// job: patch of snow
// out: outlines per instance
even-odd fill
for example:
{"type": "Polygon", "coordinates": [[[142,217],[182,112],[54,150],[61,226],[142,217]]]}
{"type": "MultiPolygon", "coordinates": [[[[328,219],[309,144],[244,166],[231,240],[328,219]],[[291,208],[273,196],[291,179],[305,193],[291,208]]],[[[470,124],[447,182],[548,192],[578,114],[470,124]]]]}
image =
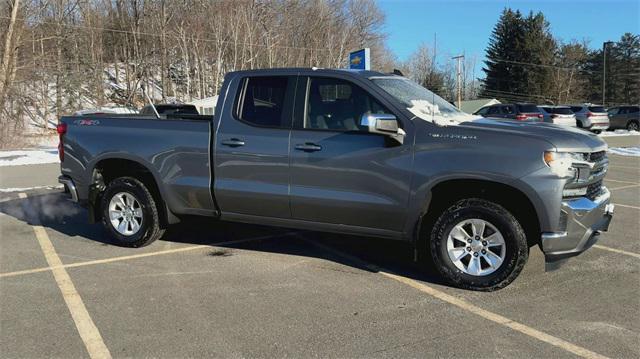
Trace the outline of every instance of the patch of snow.
{"type": "Polygon", "coordinates": [[[411,100],[412,107],[406,108],[417,117],[423,120],[432,122],[441,126],[446,126],[457,125],[463,122],[471,121],[478,118],[478,116],[469,115],[461,112],[459,114],[455,115],[444,114],[440,111],[439,106],[425,100],[411,100]]]}
{"type": "Polygon", "coordinates": [[[55,148],[45,148],[41,149],[23,150],[0,151],[0,167],[5,166],[28,165],[52,163],[59,163],[58,150],[55,148]]]}
{"type": "Polygon", "coordinates": [[[640,147],[624,147],[626,148],[618,147],[612,147],[614,148],[609,148],[608,151],[610,154],[614,154],[618,155],[627,156],[640,157],[640,147]]]}
{"type": "Polygon", "coordinates": [[[15,188],[0,188],[0,193],[19,192],[23,192],[32,190],[47,189],[61,189],[65,187],[62,185],[57,185],[55,186],[37,186],[33,187],[15,188]]]}
{"type": "Polygon", "coordinates": [[[636,131],[631,131],[620,129],[618,129],[614,131],[605,131],[601,132],[598,136],[604,137],[621,136],[633,136],[640,135],[640,132],[636,131]]]}

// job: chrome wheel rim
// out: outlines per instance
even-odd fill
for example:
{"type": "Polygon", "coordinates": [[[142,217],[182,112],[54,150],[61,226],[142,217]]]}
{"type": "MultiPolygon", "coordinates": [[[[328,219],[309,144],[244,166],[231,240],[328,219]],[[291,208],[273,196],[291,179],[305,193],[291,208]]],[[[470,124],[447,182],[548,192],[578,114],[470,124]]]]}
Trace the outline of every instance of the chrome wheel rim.
{"type": "Polygon", "coordinates": [[[447,252],[450,259],[455,266],[464,273],[473,276],[485,276],[494,272],[500,268],[504,261],[506,253],[506,246],[504,238],[497,228],[487,221],[480,219],[467,219],[460,222],[453,227],[450,232],[447,239],[447,252]]]}
{"type": "Polygon", "coordinates": [[[141,206],[136,197],[129,193],[125,192],[120,192],[113,196],[109,204],[109,216],[110,222],[114,229],[119,233],[126,236],[130,236],[135,234],[140,230],[143,220],[143,214],[141,206]]]}
{"type": "Polygon", "coordinates": [[[638,131],[639,127],[640,126],[636,123],[635,122],[631,122],[628,126],[628,130],[631,131],[638,131]]]}

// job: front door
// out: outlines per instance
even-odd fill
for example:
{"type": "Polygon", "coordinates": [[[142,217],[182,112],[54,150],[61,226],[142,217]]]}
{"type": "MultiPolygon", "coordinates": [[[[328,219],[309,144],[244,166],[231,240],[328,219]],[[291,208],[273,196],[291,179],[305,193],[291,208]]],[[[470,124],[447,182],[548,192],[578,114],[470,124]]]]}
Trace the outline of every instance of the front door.
{"type": "Polygon", "coordinates": [[[367,133],[360,125],[360,118],[367,113],[391,113],[384,105],[356,84],[336,77],[300,77],[296,111],[296,119],[291,139],[291,212],[294,219],[372,228],[400,232],[404,227],[410,190],[412,158],[411,137],[407,137],[402,145],[387,136],[367,133]]]}
{"type": "Polygon", "coordinates": [[[239,79],[232,84],[239,94],[233,99],[227,99],[223,108],[215,142],[215,152],[214,187],[216,200],[223,212],[281,218],[290,218],[289,197],[289,138],[291,129],[292,109],[297,77],[293,76],[250,76],[239,79]]]}

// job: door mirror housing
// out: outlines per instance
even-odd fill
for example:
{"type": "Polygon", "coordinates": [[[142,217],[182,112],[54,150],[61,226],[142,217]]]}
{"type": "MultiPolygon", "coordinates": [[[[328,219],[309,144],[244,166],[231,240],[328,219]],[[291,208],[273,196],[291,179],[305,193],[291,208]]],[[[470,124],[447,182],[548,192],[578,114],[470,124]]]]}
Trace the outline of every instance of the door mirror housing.
{"type": "Polygon", "coordinates": [[[399,127],[397,119],[393,114],[365,114],[362,115],[360,124],[367,132],[372,133],[385,135],[390,137],[402,144],[406,133],[399,127]]]}

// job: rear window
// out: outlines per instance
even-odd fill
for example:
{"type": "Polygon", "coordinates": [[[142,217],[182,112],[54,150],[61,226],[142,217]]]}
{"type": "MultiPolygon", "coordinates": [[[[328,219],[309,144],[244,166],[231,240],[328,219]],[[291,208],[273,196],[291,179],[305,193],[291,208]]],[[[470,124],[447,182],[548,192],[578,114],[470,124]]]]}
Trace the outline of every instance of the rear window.
{"type": "Polygon", "coordinates": [[[571,109],[573,112],[578,112],[582,110],[582,107],[580,106],[572,106],[571,109]]]}
{"type": "Polygon", "coordinates": [[[573,114],[573,113],[570,108],[545,108],[546,111],[550,113],[557,114],[569,115],[573,114]]]}
{"type": "Polygon", "coordinates": [[[518,105],[519,111],[519,112],[524,113],[538,113],[540,112],[536,105],[528,104],[524,104],[522,105],[518,105]]]}
{"type": "Polygon", "coordinates": [[[240,119],[254,125],[268,127],[286,127],[283,114],[285,95],[288,81],[287,77],[282,77],[254,77],[245,79],[243,91],[240,94],[238,105],[237,114],[240,119]]]}
{"type": "Polygon", "coordinates": [[[606,111],[604,107],[600,106],[590,106],[589,109],[589,111],[599,113],[605,113],[606,111]]]}

